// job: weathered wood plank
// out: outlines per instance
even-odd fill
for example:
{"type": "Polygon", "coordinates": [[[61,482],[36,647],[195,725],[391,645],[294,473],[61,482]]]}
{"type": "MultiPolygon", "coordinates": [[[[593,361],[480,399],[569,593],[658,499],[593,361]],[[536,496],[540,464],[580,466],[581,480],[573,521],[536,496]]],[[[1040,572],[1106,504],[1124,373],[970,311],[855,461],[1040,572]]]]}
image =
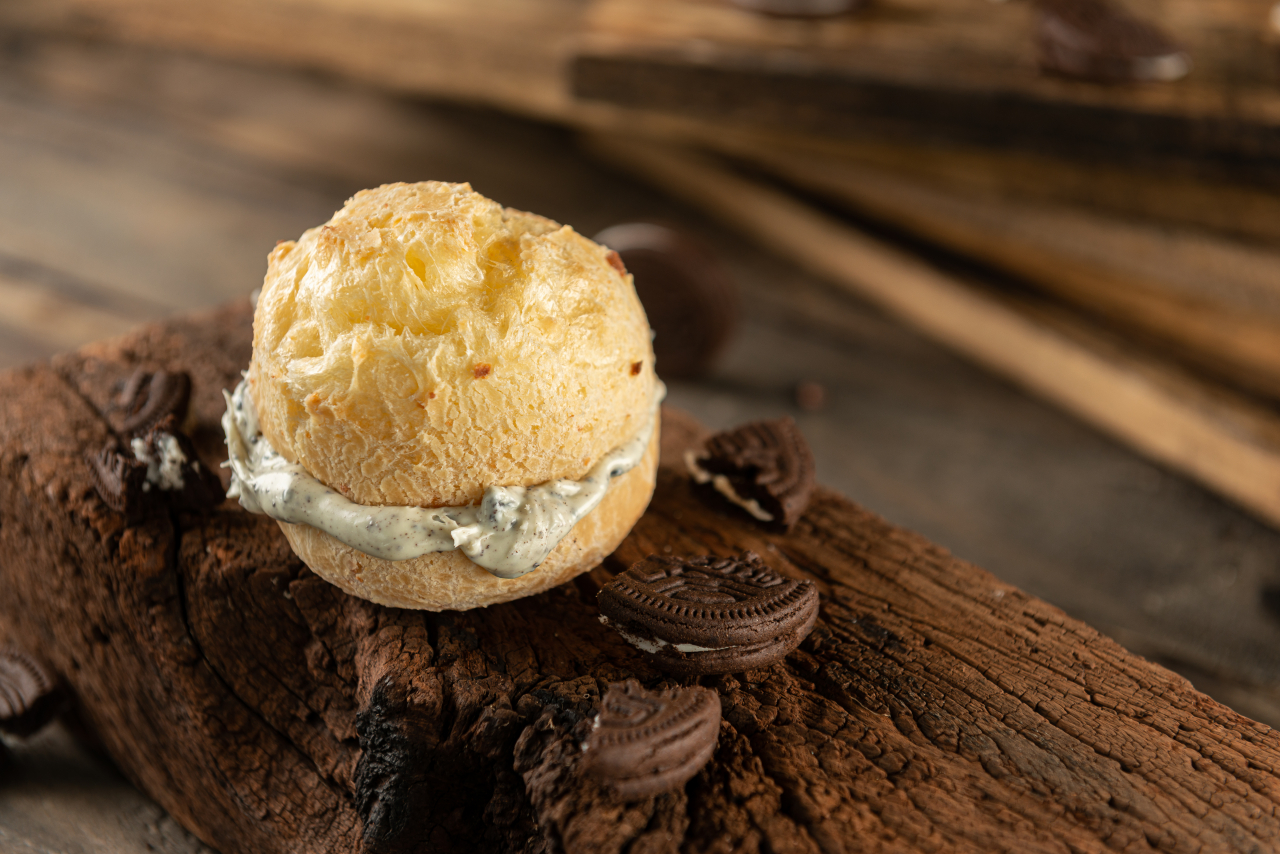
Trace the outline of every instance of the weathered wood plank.
{"type": "Polygon", "coordinates": [[[1280,113],[1274,82],[1274,46],[1269,44],[1268,3],[1252,0],[1205,4],[1187,0],[1130,0],[1124,6],[1157,21],[1189,49],[1196,65],[1187,79],[1163,85],[1099,86],[1040,74],[1032,36],[1034,4],[957,4],[939,0],[914,0],[869,4],[855,14],[824,20],[777,21],[713,0],[600,0],[591,6],[584,45],[572,68],[574,95],[638,110],[696,116],[702,121],[819,137],[922,139],[1056,153],[1096,160],[1144,161],[1189,156],[1232,161],[1237,168],[1273,173],[1280,151],[1272,131],[1280,113]]]}
{"type": "Polygon", "coordinates": [[[1271,397],[1280,396],[1280,252],[1201,232],[1133,221],[1065,205],[990,198],[959,193],[841,159],[804,156],[744,146],[737,155],[804,189],[841,204],[852,212],[1008,274],[1158,348],[1175,360],[1193,363],[1232,385],[1271,397]]]}
{"type": "MultiPolygon", "coordinates": [[[[883,851],[1252,850],[1268,848],[1280,834],[1280,734],[1225,709],[1173,674],[1132,655],[1086,626],[825,490],[791,536],[772,535],[706,508],[675,469],[664,468],[652,508],[616,555],[581,583],[483,611],[435,615],[384,609],[346,596],[304,570],[271,522],[228,505],[206,519],[159,517],[130,529],[96,500],[78,453],[106,435],[98,408],[137,363],[192,370],[203,453],[217,455],[217,393],[248,356],[248,307],[240,307],[150,330],[125,341],[94,346],[57,364],[0,376],[8,406],[0,414],[0,542],[6,552],[0,635],[41,649],[70,682],[88,719],[127,774],[203,838],[226,851],[392,850],[541,850],[543,831],[572,825],[586,850],[696,850],[842,851],[857,845],[883,851]],[[593,591],[611,573],[647,552],[724,553],[752,547],[782,572],[814,578],[824,594],[820,626],[784,666],[707,681],[720,692],[726,713],[716,757],[683,791],[596,815],[541,814],[529,800],[512,752],[523,733],[521,768],[550,760],[550,739],[589,712],[605,682],[633,674],[652,685],[661,678],[596,620],[593,591]]],[[[672,415],[668,453],[697,430],[672,415]]]]}
{"type": "Polygon", "coordinates": [[[593,120],[593,103],[697,117],[700,121],[822,137],[903,135],[1137,161],[1155,157],[1201,156],[1275,181],[1280,97],[1274,90],[1274,42],[1266,0],[1130,0],[1128,6],[1159,21],[1190,49],[1196,64],[1190,77],[1173,85],[1101,86],[1048,77],[1037,72],[1030,24],[1031,4],[961,4],[932,0],[869,4],[854,15],[823,21],[788,21],[754,14],[717,0],[596,0],[590,3],[493,0],[471,3],[326,0],[220,0],[175,8],[155,0],[27,0],[5,5],[0,20],[12,26],[93,35],[324,69],[400,90],[493,105],[528,115],[578,122],[593,120]]]}
{"type": "Polygon", "coordinates": [[[842,287],[870,299],[945,345],[1009,378],[1143,453],[1192,477],[1274,525],[1280,526],[1280,418],[1254,401],[1229,393],[1112,339],[1053,307],[1024,298],[994,297],[933,266],[812,207],[787,194],[738,175],[713,160],[685,150],[615,137],[596,137],[591,145],[603,156],[632,169],[842,287]]]}

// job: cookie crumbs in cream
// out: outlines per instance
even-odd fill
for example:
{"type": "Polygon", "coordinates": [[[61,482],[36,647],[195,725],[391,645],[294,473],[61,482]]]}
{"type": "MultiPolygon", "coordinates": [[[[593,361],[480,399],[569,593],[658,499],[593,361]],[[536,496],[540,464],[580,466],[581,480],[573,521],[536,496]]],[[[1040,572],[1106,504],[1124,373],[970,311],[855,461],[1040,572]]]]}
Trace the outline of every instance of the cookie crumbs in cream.
{"type": "Polygon", "coordinates": [[[267,515],[282,522],[309,525],[370,556],[396,561],[456,549],[498,578],[517,578],[535,570],[575,524],[599,505],[613,480],[638,464],[650,444],[666,386],[657,381],[648,419],[635,436],[600,459],[582,480],[559,479],[531,487],[488,487],[479,506],[429,508],[357,505],[279,454],[260,432],[256,411],[243,380],[232,393],[224,393],[228,408],[222,419],[233,477],[227,496],[237,498],[246,510],[267,515]]]}

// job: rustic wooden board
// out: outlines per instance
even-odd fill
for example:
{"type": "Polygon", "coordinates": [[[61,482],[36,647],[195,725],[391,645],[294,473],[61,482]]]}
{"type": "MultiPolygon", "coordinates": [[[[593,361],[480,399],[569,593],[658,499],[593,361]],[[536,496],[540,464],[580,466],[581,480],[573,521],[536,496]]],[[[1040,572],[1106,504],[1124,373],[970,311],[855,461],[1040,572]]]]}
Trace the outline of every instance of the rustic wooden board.
{"type": "Polygon", "coordinates": [[[1280,251],[1231,240],[1197,230],[1146,223],[1067,205],[985,197],[940,187],[841,158],[797,155],[745,147],[736,152],[741,159],[840,206],[861,219],[973,261],[1039,293],[1054,297],[1104,325],[1119,329],[1173,361],[1192,364],[1230,386],[1273,398],[1280,397],[1280,251]]]}
{"type": "MultiPolygon", "coordinates": [[[[1280,735],[1211,701],[1178,676],[1132,655],[1085,625],[823,489],[793,536],[775,536],[706,508],[677,471],[664,467],[652,508],[615,556],[583,581],[530,599],[469,613],[434,615],[380,608],[344,595],[304,570],[270,521],[228,506],[204,520],[158,517],[130,529],[95,497],[79,454],[107,430],[98,410],[136,363],[189,369],[196,379],[197,436],[206,454],[217,454],[218,391],[248,358],[249,309],[243,303],[217,315],[192,318],[0,378],[8,405],[0,415],[0,540],[6,553],[0,635],[42,651],[68,679],[88,719],[127,774],[198,835],[225,851],[396,850],[539,850],[546,833],[573,850],[685,850],[917,851],[1261,850],[1280,835],[1280,735]],[[714,762],[680,793],[601,812],[576,812],[573,797],[530,802],[525,782],[553,770],[553,758],[607,681],[634,674],[652,685],[660,678],[596,621],[593,592],[613,572],[647,553],[724,553],[754,548],[781,572],[815,579],[823,593],[821,624],[784,666],[711,680],[726,708],[714,762]]],[[[666,458],[696,437],[697,427],[675,415],[667,423],[666,458]]]]}
{"type": "Polygon", "coordinates": [[[728,122],[805,137],[921,137],[1134,161],[1191,155],[1276,181],[1280,95],[1275,90],[1276,33],[1269,28],[1269,0],[1129,0],[1128,7],[1159,21],[1191,50],[1196,66],[1188,79],[1171,85],[1103,86],[1045,77],[1036,70],[1028,4],[958,3],[947,0],[883,0],[845,17],[818,21],[791,21],[752,14],[721,0],[593,0],[587,3],[492,0],[471,3],[331,0],[223,0],[175,7],[154,0],[27,0],[4,5],[0,18],[13,26],[89,34],[325,69],[406,91],[491,104],[526,114],[577,122],[596,121],[599,104],[692,116],[711,127],[728,122]]]}
{"type": "Polygon", "coordinates": [[[1030,149],[1100,160],[1144,161],[1185,156],[1231,161],[1236,168],[1273,173],[1280,153],[1273,129],[1280,120],[1280,97],[1275,90],[1275,36],[1269,25],[1270,3],[1260,0],[1205,3],[1192,0],[1130,0],[1125,6],[1160,23],[1190,50],[1196,65],[1186,80],[1164,85],[1102,86],[1046,76],[1038,71],[1032,33],[1033,3],[957,3],[946,0],[895,0],[870,4],[856,14],[816,21],[782,21],[747,13],[719,0],[600,0],[591,6],[585,43],[573,66],[573,92],[580,98],[641,110],[676,113],[759,129],[785,128],[793,134],[826,137],[926,139],[1007,149],[1030,149]]]}

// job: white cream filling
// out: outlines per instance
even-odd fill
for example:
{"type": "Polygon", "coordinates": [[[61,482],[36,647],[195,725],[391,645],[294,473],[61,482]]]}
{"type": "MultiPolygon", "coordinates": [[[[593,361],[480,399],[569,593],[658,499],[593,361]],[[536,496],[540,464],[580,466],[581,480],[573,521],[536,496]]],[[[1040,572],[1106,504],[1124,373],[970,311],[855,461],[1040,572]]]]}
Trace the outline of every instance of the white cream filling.
{"type": "Polygon", "coordinates": [[[136,459],[147,465],[146,481],[143,485],[143,491],[149,491],[152,486],[157,486],[163,491],[180,491],[185,487],[182,469],[187,459],[175,437],[166,433],[161,433],[158,440],[158,457],[148,453],[146,442],[143,438],[132,438],[130,445],[136,459]]]}
{"type": "Polygon", "coordinates": [[[727,476],[720,474],[713,474],[699,465],[699,456],[693,449],[685,450],[684,461],[689,472],[697,484],[712,483],[713,487],[729,501],[745,510],[755,518],[765,522],[773,522],[774,516],[763,508],[756,499],[744,498],[736,492],[727,476]]]}
{"type": "Polygon", "coordinates": [[[245,509],[289,523],[309,525],[368,555],[394,561],[456,549],[499,578],[517,578],[537,568],[576,523],[600,504],[613,479],[632,469],[644,456],[653,435],[665,386],[656,380],[650,415],[634,437],[599,460],[582,480],[559,479],[531,487],[488,487],[479,506],[433,508],[359,505],[314,478],[301,466],[289,462],[262,436],[251,396],[243,380],[232,393],[224,392],[228,408],[222,419],[233,477],[227,497],[236,497],[245,509]]]}
{"type": "Polygon", "coordinates": [[[664,648],[671,647],[682,653],[694,653],[719,651],[730,647],[706,647],[688,643],[671,643],[656,637],[650,638],[642,637],[629,632],[612,624],[608,617],[602,615],[598,618],[602,624],[610,627],[626,641],[646,653],[657,654],[664,648]]]}

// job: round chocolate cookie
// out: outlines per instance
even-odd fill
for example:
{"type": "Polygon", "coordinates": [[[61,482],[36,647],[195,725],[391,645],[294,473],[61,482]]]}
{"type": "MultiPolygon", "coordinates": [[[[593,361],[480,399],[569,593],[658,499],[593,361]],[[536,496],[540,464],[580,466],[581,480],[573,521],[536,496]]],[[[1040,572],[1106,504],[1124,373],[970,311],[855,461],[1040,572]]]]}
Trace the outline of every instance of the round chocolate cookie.
{"type": "Polygon", "coordinates": [[[625,800],[642,799],[681,787],[711,758],[717,742],[721,712],[719,697],[714,691],[698,687],[672,688],[660,691],[646,691],[635,679],[610,685],[602,699],[600,712],[584,745],[583,769],[625,800]]]}
{"type": "Polygon", "coordinates": [[[151,373],[138,369],[125,383],[117,400],[112,424],[122,435],[135,436],[144,435],[166,418],[173,415],[180,425],[188,417],[192,388],[191,376],[183,371],[173,372],[162,370],[151,373]]]}
{"type": "Polygon", "coordinates": [[[0,651],[0,730],[18,736],[30,736],[51,721],[61,710],[64,698],[56,680],[40,662],[21,651],[9,648],[0,651]]]}
{"type": "Polygon", "coordinates": [[[1109,0],[1038,0],[1035,29],[1041,68],[1056,74],[1101,82],[1148,81],[1171,81],[1180,79],[1188,73],[1191,64],[1187,53],[1152,23],[1134,17],[1109,0]]]}
{"type": "Polygon", "coordinates": [[[666,227],[648,223],[627,223],[609,227],[593,238],[616,252],[620,271],[629,271],[653,331],[656,368],[662,377],[669,379],[692,378],[705,374],[731,337],[737,322],[738,302],[735,284],[712,252],[696,240],[666,227]]]}
{"type": "Polygon", "coordinates": [[[686,464],[690,474],[707,495],[717,501],[732,504],[768,527],[785,532],[790,530],[807,508],[816,482],[815,462],[809,445],[793,419],[788,416],[780,419],[750,422],[740,427],[713,435],[706,443],[703,452],[688,451],[686,464]]]}
{"type": "Polygon", "coordinates": [[[817,617],[819,598],[814,583],[785,578],[773,572],[752,551],[735,558],[702,557],[684,558],[649,556],[606,584],[597,597],[603,621],[644,653],[655,667],[681,675],[728,673],[768,666],[781,660],[809,634],[817,617]]]}

